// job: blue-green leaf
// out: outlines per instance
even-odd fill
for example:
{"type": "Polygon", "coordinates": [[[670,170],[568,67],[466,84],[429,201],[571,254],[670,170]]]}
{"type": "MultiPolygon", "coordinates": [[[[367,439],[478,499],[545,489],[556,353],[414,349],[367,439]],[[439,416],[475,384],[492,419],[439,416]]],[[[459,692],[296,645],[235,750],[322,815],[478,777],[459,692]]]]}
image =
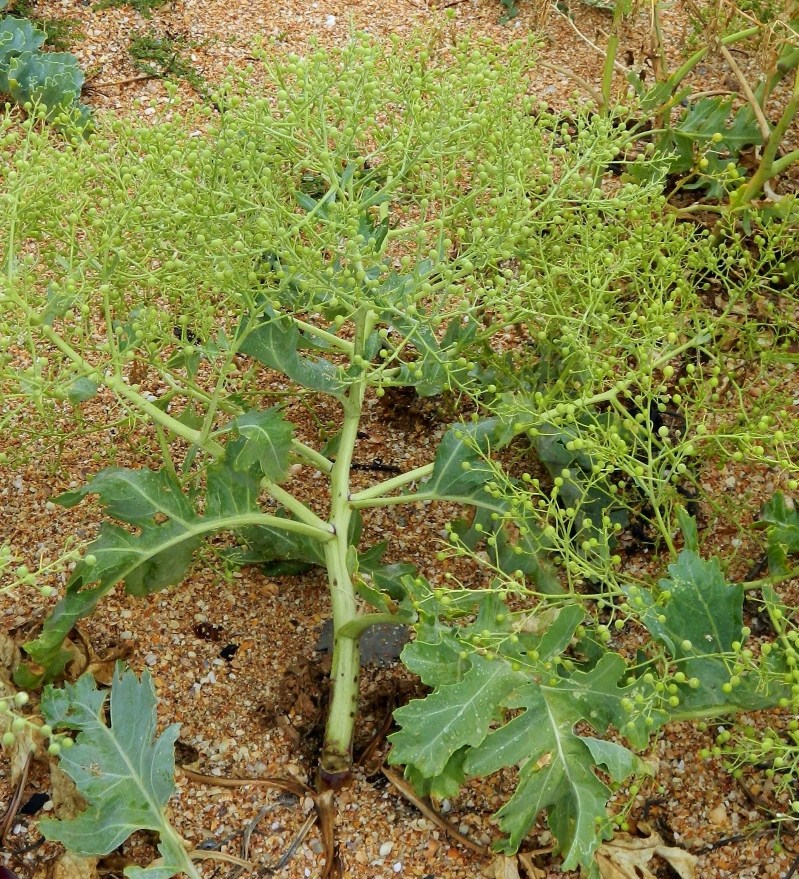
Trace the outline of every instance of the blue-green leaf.
{"type": "Polygon", "coordinates": [[[61,111],[77,105],[84,79],[75,56],[69,53],[42,53],[37,51],[23,53],[10,59],[7,73],[8,91],[19,104],[29,102],[42,105],[46,111],[46,118],[51,119],[61,111]]]}
{"type": "Polygon", "coordinates": [[[285,480],[289,472],[290,454],[294,428],[292,424],[284,420],[279,409],[275,407],[264,411],[252,410],[240,416],[230,423],[226,429],[235,431],[243,438],[243,442],[229,444],[227,451],[227,458],[236,470],[247,470],[257,464],[262,474],[272,482],[279,483],[285,480]]]}
{"type": "Polygon", "coordinates": [[[761,521],[767,529],[767,550],[769,565],[769,569],[772,574],[788,574],[789,566],[787,560],[788,555],[799,553],[799,513],[794,507],[789,507],[785,495],[781,492],[776,492],[773,496],[763,507],[761,514],[761,521]]]}
{"type": "Polygon", "coordinates": [[[260,363],[284,374],[302,387],[330,394],[340,398],[346,393],[346,387],[341,370],[327,359],[300,356],[298,352],[301,342],[301,334],[294,321],[287,317],[278,317],[269,305],[262,310],[263,322],[247,333],[239,347],[240,352],[256,358],[260,363]]]}
{"type": "Polygon", "coordinates": [[[157,832],[161,838],[160,851],[164,860],[156,867],[148,869],[135,868],[126,874],[145,879],[166,879],[186,869],[191,862],[165,815],[166,804],[175,791],[174,776],[174,746],[179,728],[174,724],[157,736],[156,696],[151,678],[146,671],[139,681],[134,673],[118,665],[114,674],[110,698],[110,720],[107,725],[102,715],[107,693],[97,689],[93,678],[87,675],[61,689],[46,688],[42,700],[42,712],[47,722],[55,729],[64,728],[78,731],[75,746],[61,753],[60,766],[74,781],[88,807],[71,820],[44,819],[38,825],[46,839],[58,841],[77,854],[101,856],[110,853],[136,831],[145,829],[157,832]]]}
{"type": "Polygon", "coordinates": [[[541,683],[531,680],[506,701],[505,706],[517,713],[506,723],[490,733],[481,744],[467,755],[465,770],[468,775],[483,776],[516,764],[521,764],[518,787],[513,796],[497,814],[502,830],[510,836],[502,848],[509,852],[516,851],[543,810],[564,858],[563,868],[590,867],[595,849],[610,832],[607,807],[610,789],[596,776],[595,768],[603,765],[615,780],[621,780],[640,766],[636,756],[621,746],[578,735],[573,728],[582,719],[601,732],[610,722],[621,728],[627,716],[622,707],[622,699],[631,689],[616,686],[626,669],[622,657],[607,653],[592,670],[561,679],[554,677],[541,683]]]}
{"type": "Polygon", "coordinates": [[[36,51],[45,43],[46,36],[44,32],[34,27],[28,19],[6,16],[0,23],[0,92],[9,93],[8,73],[11,60],[24,53],[31,53],[36,51]]]}
{"type": "Polygon", "coordinates": [[[393,746],[390,758],[391,764],[412,764],[427,777],[434,777],[442,773],[453,753],[466,745],[477,746],[485,739],[491,722],[496,717],[500,703],[516,688],[524,683],[523,676],[511,670],[508,664],[501,661],[491,661],[475,654],[470,669],[459,682],[440,686],[432,694],[421,700],[414,700],[396,711],[394,717],[402,729],[389,738],[393,746]]]}
{"type": "Polygon", "coordinates": [[[99,386],[96,382],[86,377],[81,377],[76,379],[67,389],[66,393],[69,401],[75,405],[89,400],[96,396],[99,386]]]}
{"type": "Polygon", "coordinates": [[[206,508],[203,516],[197,513],[175,477],[166,470],[157,471],[110,468],[100,472],[86,486],[64,493],[54,499],[65,507],[72,507],[89,494],[96,493],[109,515],[138,529],[138,534],[106,521],[102,524],[97,538],[90,545],[86,556],[78,563],[68,584],[66,594],[57,604],[37,639],[25,645],[26,652],[46,670],[50,678],[63,668],[66,657],[61,645],[75,622],[91,613],[99,600],[121,581],[130,594],[147,595],[180,582],[189,570],[196,552],[207,535],[230,529],[231,517],[258,511],[258,477],[253,471],[239,472],[222,460],[208,467],[206,508]]]}

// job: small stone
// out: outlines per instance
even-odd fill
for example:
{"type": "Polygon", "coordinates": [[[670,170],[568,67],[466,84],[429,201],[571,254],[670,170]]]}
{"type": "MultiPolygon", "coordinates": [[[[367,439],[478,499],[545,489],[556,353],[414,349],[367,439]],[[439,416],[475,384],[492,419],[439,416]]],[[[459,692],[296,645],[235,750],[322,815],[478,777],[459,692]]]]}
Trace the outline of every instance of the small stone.
{"type": "Polygon", "coordinates": [[[379,857],[383,858],[387,857],[391,852],[393,848],[393,842],[385,842],[380,846],[379,851],[379,857]]]}
{"type": "Polygon", "coordinates": [[[336,16],[331,14],[326,17],[325,24],[326,28],[333,28],[336,24],[336,16]]]}
{"type": "Polygon", "coordinates": [[[720,804],[709,811],[708,818],[710,822],[717,826],[721,826],[728,823],[728,817],[726,808],[724,804],[720,804]]]}

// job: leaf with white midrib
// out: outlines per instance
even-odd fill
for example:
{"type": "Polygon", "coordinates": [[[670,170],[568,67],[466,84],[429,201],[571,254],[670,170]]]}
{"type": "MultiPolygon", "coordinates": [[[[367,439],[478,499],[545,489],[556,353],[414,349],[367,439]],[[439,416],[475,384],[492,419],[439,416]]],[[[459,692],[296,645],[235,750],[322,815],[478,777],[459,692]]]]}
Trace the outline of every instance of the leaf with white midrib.
{"type": "Polygon", "coordinates": [[[47,839],[62,842],[70,851],[89,856],[103,856],[114,850],[137,830],[146,829],[159,832],[164,863],[151,870],[135,871],[141,879],[167,879],[189,866],[188,856],[176,842],[176,836],[163,811],[174,791],[174,745],[180,728],[173,724],[157,737],[156,698],[151,676],[145,671],[140,682],[134,673],[118,664],[112,683],[110,703],[110,726],[102,720],[106,693],[98,690],[90,675],[84,675],[74,685],[68,684],[62,689],[47,688],[42,699],[42,711],[48,723],[55,728],[65,727],[79,731],[72,749],[61,751],[60,766],[73,780],[88,806],[74,818],[67,820],[44,819],[38,826],[47,839]]]}
{"type": "Polygon", "coordinates": [[[207,472],[207,502],[204,516],[195,511],[176,478],[165,470],[158,471],[109,468],[96,475],[88,484],[54,499],[69,508],[89,494],[98,493],[102,504],[110,515],[139,529],[138,534],[106,521],[102,524],[98,536],[78,563],[68,584],[66,593],[47,620],[38,638],[24,646],[28,654],[45,669],[50,678],[62,669],[67,658],[61,648],[64,639],[77,620],[89,614],[104,595],[121,581],[130,594],[147,595],[180,582],[189,570],[195,555],[206,536],[224,531],[236,531],[254,523],[251,519],[261,513],[258,507],[259,477],[255,471],[236,471],[223,459],[209,466],[207,472]],[[96,587],[87,589],[94,582],[96,587]]]}
{"type": "Polygon", "coordinates": [[[252,410],[240,416],[230,423],[227,429],[234,430],[240,434],[241,440],[229,444],[226,450],[226,458],[235,470],[246,471],[257,464],[262,474],[272,482],[279,483],[284,481],[289,471],[291,445],[294,429],[292,424],[284,420],[279,409],[274,407],[264,411],[252,410]]]}
{"type": "Polygon", "coordinates": [[[451,755],[464,745],[477,746],[483,741],[503,699],[524,681],[523,676],[515,672],[504,662],[485,659],[474,654],[471,667],[459,682],[441,686],[424,699],[412,701],[395,712],[395,719],[402,729],[389,738],[393,746],[390,763],[412,764],[428,777],[436,776],[443,771],[451,755]]]}

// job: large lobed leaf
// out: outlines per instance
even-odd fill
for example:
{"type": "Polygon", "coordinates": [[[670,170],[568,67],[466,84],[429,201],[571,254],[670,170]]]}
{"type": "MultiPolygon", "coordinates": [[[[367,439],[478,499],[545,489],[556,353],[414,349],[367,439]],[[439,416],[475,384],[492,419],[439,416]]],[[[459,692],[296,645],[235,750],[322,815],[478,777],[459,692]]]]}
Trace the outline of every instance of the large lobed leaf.
{"type": "MultiPolygon", "coordinates": [[[[56,501],[70,508],[90,494],[97,494],[110,517],[136,527],[136,532],[105,521],[83,560],[77,564],[66,593],[47,620],[39,637],[25,646],[29,655],[44,668],[47,678],[59,674],[68,658],[61,645],[75,622],[91,613],[100,599],[121,581],[130,594],[147,595],[180,582],[187,574],[195,554],[207,536],[231,529],[232,518],[259,511],[258,502],[261,475],[277,479],[287,470],[291,433],[277,413],[266,413],[249,413],[232,424],[243,435],[228,444],[225,457],[207,467],[205,509],[199,513],[172,472],[109,468],[96,475],[87,485],[60,495],[56,501]]],[[[275,527],[262,534],[263,529],[251,526],[246,529],[254,541],[275,538],[292,544],[294,536],[275,527]]],[[[301,538],[310,545],[311,539],[301,538]]]]}
{"type": "Polygon", "coordinates": [[[490,723],[496,718],[500,704],[506,696],[521,685],[524,679],[522,675],[512,671],[509,665],[500,661],[490,661],[475,654],[468,672],[456,683],[442,685],[423,700],[414,700],[395,712],[395,720],[403,729],[391,737],[392,746],[391,763],[412,764],[426,777],[434,777],[442,772],[453,754],[465,745],[477,746],[485,739],[490,723]]]}
{"type": "Polygon", "coordinates": [[[651,590],[635,588],[627,591],[633,605],[639,611],[641,620],[653,637],[665,647],[679,668],[687,677],[701,680],[701,687],[692,690],[686,683],[680,687],[680,710],[708,711],[717,707],[720,713],[738,710],[755,710],[775,705],[784,686],[774,679],[766,687],[758,674],[740,673],[740,682],[730,693],[723,690],[732,678],[733,643],[742,641],[744,587],[727,581],[716,558],[704,560],[693,549],[684,549],[679,555],[677,561],[668,567],[670,577],[660,581],[660,601],[651,590]]]}
{"type": "Polygon", "coordinates": [[[482,744],[468,755],[465,766],[466,774],[481,776],[495,772],[504,767],[520,764],[518,787],[514,794],[497,814],[502,828],[509,836],[503,850],[515,852],[533,826],[539,814],[544,811],[564,860],[563,869],[589,866],[602,838],[609,836],[607,809],[610,790],[596,775],[596,767],[602,765],[615,781],[620,781],[639,767],[638,758],[623,746],[575,734],[574,727],[579,720],[586,720],[601,731],[606,720],[614,719],[620,726],[624,717],[620,704],[623,693],[616,684],[625,670],[624,660],[608,653],[593,670],[547,686],[530,681],[506,706],[522,712],[488,736],[482,744]]]}
{"type": "Polygon", "coordinates": [[[160,849],[163,859],[156,868],[127,868],[126,875],[135,879],[166,879],[186,869],[190,861],[165,816],[165,806],[174,792],[174,745],[180,728],[173,724],[157,737],[156,698],[152,681],[147,671],[139,681],[134,673],[118,665],[115,670],[110,697],[110,722],[105,722],[104,713],[107,691],[98,690],[91,675],[84,675],[73,685],[68,684],[62,689],[47,688],[42,699],[42,713],[52,727],[79,731],[74,747],[61,751],[60,766],[74,781],[88,807],[71,820],[43,819],[38,826],[47,839],[60,842],[76,854],[101,856],[110,853],[137,830],[146,829],[160,833],[160,849]]]}
{"type": "Polygon", "coordinates": [[[502,658],[488,659],[473,652],[467,659],[456,637],[438,625],[423,625],[419,640],[406,646],[402,659],[435,689],[425,699],[413,701],[394,713],[401,730],[390,737],[393,748],[388,762],[406,765],[406,774],[422,792],[453,793],[464,778],[488,775],[506,767],[520,766],[518,786],[513,798],[496,814],[507,839],[498,846],[506,852],[515,852],[544,812],[564,858],[564,869],[591,868],[595,851],[610,829],[606,807],[611,791],[596,773],[600,767],[616,782],[641,769],[640,760],[620,744],[577,734],[573,728],[583,720],[601,735],[611,726],[623,728],[638,747],[645,745],[651,732],[666,719],[662,712],[653,714],[648,724],[642,717],[631,723],[625,706],[639,685],[618,686],[627,669],[622,657],[606,653],[592,669],[562,677],[546,669],[543,661],[563,650],[581,617],[564,610],[551,618],[552,636],[543,631],[537,638],[542,650],[542,675],[523,674],[502,658]]]}

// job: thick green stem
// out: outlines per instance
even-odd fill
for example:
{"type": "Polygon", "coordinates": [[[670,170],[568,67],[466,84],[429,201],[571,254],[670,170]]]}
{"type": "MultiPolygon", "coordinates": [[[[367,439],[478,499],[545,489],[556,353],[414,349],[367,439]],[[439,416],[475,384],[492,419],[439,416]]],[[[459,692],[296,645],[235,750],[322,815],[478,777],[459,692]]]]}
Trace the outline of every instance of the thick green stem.
{"type": "Polygon", "coordinates": [[[432,474],[434,467],[432,463],[417,468],[377,484],[369,488],[351,495],[351,505],[355,508],[360,508],[372,506],[369,501],[376,498],[381,498],[393,491],[414,482],[426,478],[432,474]]]}
{"type": "Polygon", "coordinates": [[[774,161],[772,168],[772,176],[778,176],[794,163],[799,161],[799,149],[790,152],[778,160],[774,161]]]}
{"type": "MultiPolygon", "coordinates": [[[[363,366],[344,398],[344,418],[337,458],[331,472],[331,507],[330,522],[335,530],[335,536],[324,548],[330,590],[334,634],[331,676],[331,695],[320,765],[320,782],[325,787],[336,788],[345,782],[351,770],[353,733],[358,704],[360,653],[358,637],[346,637],[341,630],[357,618],[357,602],[350,564],[349,532],[353,509],[350,502],[350,473],[367,383],[367,371],[363,366]]],[[[361,356],[364,343],[373,328],[374,314],[363,308],[355,317],[356,328],[353,361],[361,356]]]]}
{"type": "Polygon", "coordinates": [[[774,574],[761,579],[743,582],[741,585],[745,591],[754,591],[762,589],[765,586],[773,586],[793,579],[799,576],[799,566],[783,573],[774,574]]]}
{"type": "Polygon", "coordinates": [[[333,467],[333,462],[329,459],[314,449],[295,439],[292,442],[292,450],[297,457],[314,466],[322,472],[326,474],[331,474],[333,467]]]}
{"type": "Polygon", "coordinates": [[[261,484],[264,489],[271,497],[279,502],[283,507],[294,515],[297,520],[324,531],[328,530],[330,526],[316,515],[313,511],[288,491],[270,480],[264,479],[261,484]]]}
{"type": "Polygon", "coordinates": [[[734,201],[735,209],[740,210],[761,193],[765,184],[775,176],[775,161],[777,152],[783,139],[799,111],[799,71],[797,74],[792,93],[777,124],[766,141],[758,167],[742,191],[734,201]]]}

